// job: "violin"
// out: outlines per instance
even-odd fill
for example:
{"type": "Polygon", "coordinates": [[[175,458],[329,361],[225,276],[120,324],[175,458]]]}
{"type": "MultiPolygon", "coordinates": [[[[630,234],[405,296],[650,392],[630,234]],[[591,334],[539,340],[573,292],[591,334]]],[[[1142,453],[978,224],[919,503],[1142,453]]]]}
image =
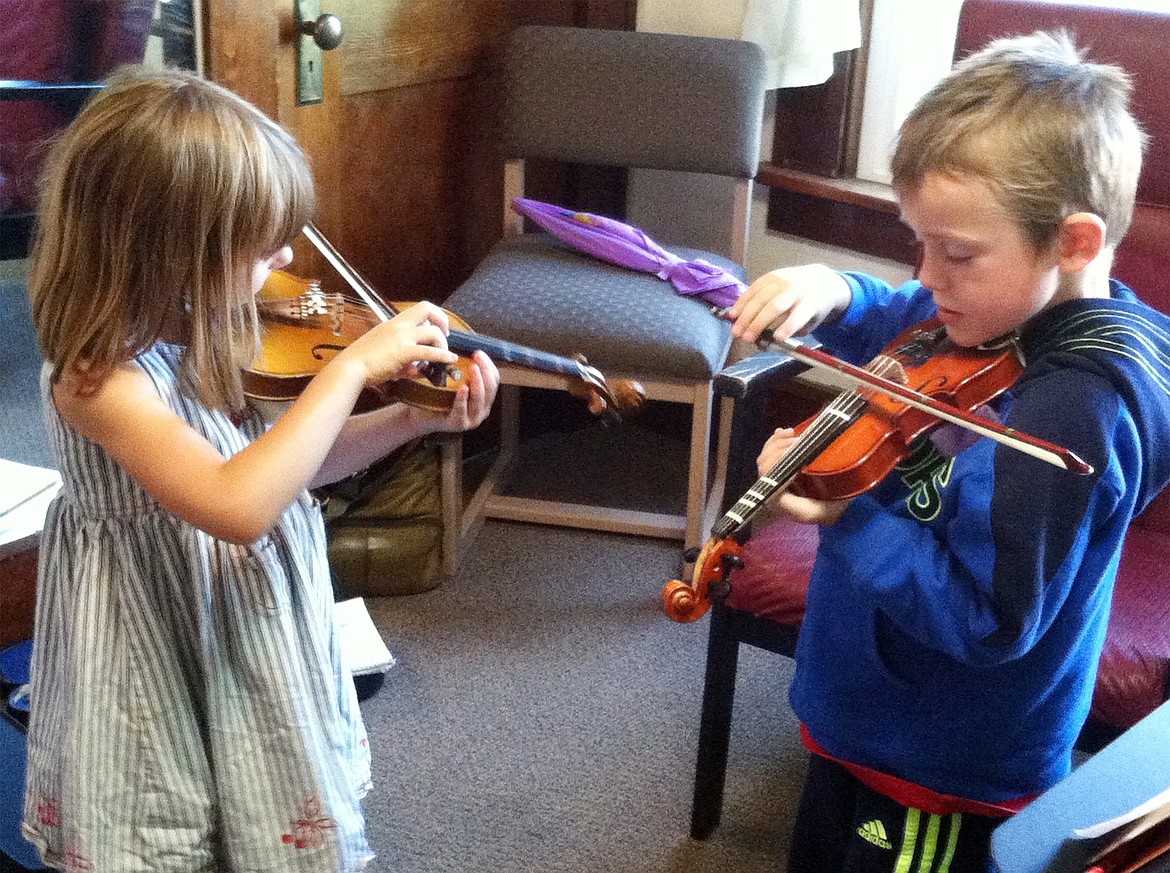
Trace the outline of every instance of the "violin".
{"type": "MultiPolygon", "coordinates": [[[[285,401],[295,399],[327,362],[361,335],[410,304],[386,304],[310,224],[304,232],[364,299],[360,300],[343,295],[323,292],[319,283],[299,278],[284,271],[274,271],[262,289],[256,305],[263,325],[262,347],[256,359],[242,374],[245,394],[256,401],[285,401]]],[[[618,420],[623,412],[635,411],[643,406],[646,394],[640,384],[632,380],[608,380],[584,360],[559,356],[474,333],[455,313],[446,312],[451,325],[447,340],[448,348],[461,356],[451,365],[425,364],[416,378],[392,380],[374,388],[364,389],[354,410],[360,412],[398,401],[443,414],[450,409],[459,387],[467,381],[473,362],[470,354],[480,349],[494,359],[566,376],[569,394],[587,399],[591,409],[605,414],[610,420],[618,420]]]]}
{"type": "MultiPolygon", "coordinates": [[[[691,584],[674,579],[665,585],[661,596],[666,613],[677,622],[695,621],[708,611],[711,597],[726,597],[731,572],[742,565],[741,544],[736,537],[773,495],[786,491],[820,500],[845,500],[872,489],[913,452],[915,441],[945,420],[962,424],[973,417],[975,431],[988,436],[1005,429],[972,415],[974,411],[1005,392],[1023,372],[1023,360],[1013,335],[973,348],[959,346],[949,339],[942,323],[932,318],[906,329],[866,367],[862,389],[842,393],[811,418],[796,427],[797,441],[770,472],[759,479],[715,525],[708,541],[698,554],[691,584]],[[932,401],[903,402],[902,392],[932,401]],[[886,382],[897,387],[897,393],[881,386],[886,382]]],[[[1065,448],[1010,430],[1012,445],[1081,475],[1093,469],[1065,448]]],[[[831,361],[822,365],[847,374],[853,367],[821,352],[815,354],[831,361]]]]}

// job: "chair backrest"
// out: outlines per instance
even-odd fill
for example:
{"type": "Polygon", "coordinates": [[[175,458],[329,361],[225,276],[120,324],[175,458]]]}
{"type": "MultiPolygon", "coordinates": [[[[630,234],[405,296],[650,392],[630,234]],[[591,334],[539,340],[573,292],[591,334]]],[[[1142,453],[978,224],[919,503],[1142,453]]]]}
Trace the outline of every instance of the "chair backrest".
{"type": "Polygon", "coordinates": [[[25,257],[42,166],[50,141],[76,114],[84,100],[101,87],[100,82],[117,66],[143,60],[156,0],[24,0],[2,4],[5,22],[0,27],[0,258],[25,257]]]}
{"type": "Polygon", "coordinates": [[[507,159],[544,158],[584,164],[697,172],[752,179],[759,164],[759,137],[764,105],[764,58],[758,44],[736,40],[572,27],[528,26],[515,29],[505,47],[502,74],[504,95],[499,144],[507,159]]]}
{"type": "MultiPolygon", "coordinates": [[[[1166,70],[1166,52],[1170,42],[1170,11],[1123,9],[1047,0],[965,0],[960,15],[955,57],[966,56],[996,37],[1062,28],[1068,31],[1091,60],[1119,65],[1129,73],[1133,81],[1132,110],[1149,137],[1138,187],[1138,202],[1131,227],[1114,256],[1113,275],[1133,287],[1144,301],[1160,311],[1170,313],[1170,78],[1166,70]]],[[[1170,534],[1170,489],[1163,492],[1134,524],[1138,527],[1170,534]]]]}

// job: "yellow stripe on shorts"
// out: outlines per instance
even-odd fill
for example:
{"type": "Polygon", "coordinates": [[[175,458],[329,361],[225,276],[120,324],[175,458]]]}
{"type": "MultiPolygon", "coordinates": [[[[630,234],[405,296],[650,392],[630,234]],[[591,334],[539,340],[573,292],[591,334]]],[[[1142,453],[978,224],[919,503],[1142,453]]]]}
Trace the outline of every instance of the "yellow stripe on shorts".
{"type": "Polygon", "coordinates": [[[916,846],[921,812],[914,808],[908,808],[903,834],[902,844],[895,868],[895,873],[909,873],[916,846]]]}

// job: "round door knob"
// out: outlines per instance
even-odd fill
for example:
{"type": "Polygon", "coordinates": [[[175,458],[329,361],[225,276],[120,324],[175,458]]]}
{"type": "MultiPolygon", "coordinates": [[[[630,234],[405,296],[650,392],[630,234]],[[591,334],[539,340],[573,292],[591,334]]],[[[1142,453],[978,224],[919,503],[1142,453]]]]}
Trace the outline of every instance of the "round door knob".
{"type": "Polygon", "coordinates": [[[323,50],[332,50],[341,44],[343,36],[341,19],[337,15],[330,13],[321,14],[315,21],[302,21],[299,26],[299,33],[312,37],[316,45],[323,50]]]}

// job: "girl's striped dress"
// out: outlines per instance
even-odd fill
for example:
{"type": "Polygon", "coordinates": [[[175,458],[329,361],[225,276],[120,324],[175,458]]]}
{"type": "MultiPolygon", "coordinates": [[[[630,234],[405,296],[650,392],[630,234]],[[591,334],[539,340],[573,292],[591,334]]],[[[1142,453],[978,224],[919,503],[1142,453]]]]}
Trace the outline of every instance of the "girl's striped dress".
{"type": "MultiPolygon", "coordinates": [[[[272,531],[251,546],[234,545],[212,537],[164,510],[100,447],[72,430],[57,415],[45,389],[46,418],[65,487],[50,509],[42,536],[33,664],[28,772],[23,829],[48,864],[69,871],[124,873],[131,871],[348,871],[362,869],[371,858],[359,800],[369,787],[368,747],[351,679],[342,666],[332,615],[333,602],[321,515],[307,491],[288,508],[272,531]]],[[[255,414],[239,426],[179,391],[180,347],[160,343],[137,358],[167,405],[228,457],[262,434],[265,426],[255,414]]]]}

